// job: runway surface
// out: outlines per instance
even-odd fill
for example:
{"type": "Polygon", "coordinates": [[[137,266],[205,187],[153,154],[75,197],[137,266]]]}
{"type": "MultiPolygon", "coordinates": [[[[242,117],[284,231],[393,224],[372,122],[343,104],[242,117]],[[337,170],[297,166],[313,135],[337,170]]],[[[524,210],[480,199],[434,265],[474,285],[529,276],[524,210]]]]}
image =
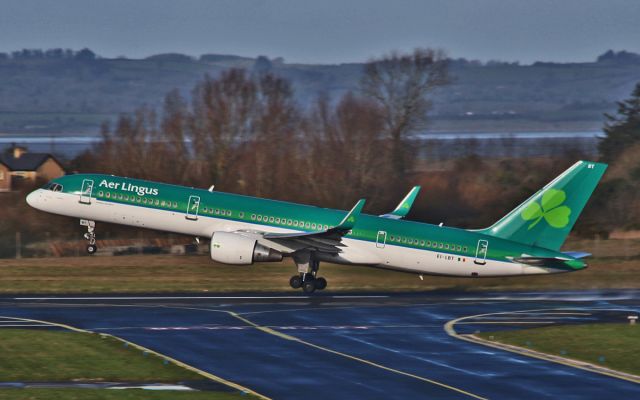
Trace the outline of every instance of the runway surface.
{"type": "Polygon", "coordinates": [[[292,294],[261,296],[209,296],[67,297],[45,298],[32,296],[0,298],[0,316],[56,322],[87,330],[112,334],[248,388],[272,399],[379,399],[400,398],[423,399],[565,399],[640,398],[640,384],[459,340],[443,329],[447,322],[461,317],[493,313],[503,314],[469,318],[454,327],[459,333],[546,325],[554,323],[575,323],[602,320],[625,321],[627,315],[640,312],[640,291],[608,292],[502,293],[441,293],[406,295],[333,296],[326,294],[309,297],[292,294]]]}

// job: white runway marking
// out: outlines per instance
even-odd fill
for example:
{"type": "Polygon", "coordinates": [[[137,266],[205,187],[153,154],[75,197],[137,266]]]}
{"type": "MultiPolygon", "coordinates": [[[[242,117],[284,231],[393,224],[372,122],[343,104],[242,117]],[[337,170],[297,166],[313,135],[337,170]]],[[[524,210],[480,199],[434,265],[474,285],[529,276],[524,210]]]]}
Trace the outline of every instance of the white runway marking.
{"type": "Polygon", "coordinates": [[[71,300],[155,300],[275,300],[279,300],[322,299],[328,298],[349,299],[385,298],[390,297],[387,295],[342,295],[340,296],[329,296],[325,297],[307,296],[168,296],[146,297],[142,296],[136,297],[16,297],[12,300],[21,301],[71,300]]]}

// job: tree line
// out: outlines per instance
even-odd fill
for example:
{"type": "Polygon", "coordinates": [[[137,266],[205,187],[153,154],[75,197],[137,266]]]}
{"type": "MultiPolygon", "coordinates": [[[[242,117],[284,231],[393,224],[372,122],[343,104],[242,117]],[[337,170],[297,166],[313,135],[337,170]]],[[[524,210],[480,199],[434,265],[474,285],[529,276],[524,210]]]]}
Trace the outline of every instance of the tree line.
{"type": "Polygon", "coordinates": [[[409,185],[408,178],[414,170],[415,158],[410,135],[424,127],[431,104],[430,97],[434,90],[448,84],[447,59],[443,52],[430,49],[417,49],[410,53],[391,53],[366,63],[358,90],[346,93],[338,100],[319,93],[311,107],[303,108],[296,102],[290,82],[268,71],[229,69],[214,77],[206,76],[192,88],[189,102],[177,89],[167,93],[160,112],[146,106],[121,116],[113,126],[103,125],[102,142],[74,162],[75,169],[97,171],[201,187],[215,186],[221,190],[270,198],[301,201],[335,207],[346,207],[361,196],[369,197],[376,207],[388,206],[409,185]]]}

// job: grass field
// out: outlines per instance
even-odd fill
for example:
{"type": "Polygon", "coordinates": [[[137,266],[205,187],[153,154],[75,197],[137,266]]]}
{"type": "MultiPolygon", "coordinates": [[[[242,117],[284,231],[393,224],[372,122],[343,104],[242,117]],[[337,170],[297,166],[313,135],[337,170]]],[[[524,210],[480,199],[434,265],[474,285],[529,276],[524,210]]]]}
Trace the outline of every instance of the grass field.
{"type": "MultiPolygon", "coordinates": [[[[197,292],[286,291],[291,290],[288,285],[289,278],[297,271],[290,260],[283,263],[258,264],[251,266],[231,266],[214,263],[206,256],[141,255],[141,256],[42,258],[0,260],[0,293],[124,293],[197,292]]],[[[593,252],[596,257],[589,260],[589,268],[583,271],[555,275],[481,279],[437,277],[425,276],[422,282],[417,275],[363,267],[322,264],[320,274],[328,279],[330,291],[425,291],[439,289],[474,290],[527,290],[640,288],[640,240],[610,240],[606,241],[575,241],[568,244],[565,249],[593,252]]]]}
{"type": "Polygon", "coordinates": [[[11,389],[9,390],[0,390],[0,400],[221,400],[246,399],[251,399],[251,397],[227,393],[193,392],[163,391],[154,391],[133,389],[127,390],[107,390],[75,389],[29,389],[23,390],[11,389]]]}
{"type": "Polygon", "coordinates": [[[545,353],[588,362],[624,372],[640,375],[640,326],[634,326],[627,324],[603,324],[595,324],[556,326],[509,331],[499,332],[484,332],[477,335],[485,339],[527,348],[545,353]]]}
{"type": "MultiPolygon", "coordinates": [[[[177,383],[183,381],[196,381],[205,379],[199,375],[170,363],[165,364],[161,358],[151,354],[144,354],[140,351],[124,345],[116,339],[95,334],[66,331],[13,329],[0,329],[0,382],[128,382],[177,383]]],[[[28,399],[32,400],[73,399],[182,399],[189,400],[212,399],[230,399],[239,397],[239,393],[199,392],[150,392],[137,389],[117,390],[95,389],[33,389],[0,389],[0,399],[28,399]]]]}

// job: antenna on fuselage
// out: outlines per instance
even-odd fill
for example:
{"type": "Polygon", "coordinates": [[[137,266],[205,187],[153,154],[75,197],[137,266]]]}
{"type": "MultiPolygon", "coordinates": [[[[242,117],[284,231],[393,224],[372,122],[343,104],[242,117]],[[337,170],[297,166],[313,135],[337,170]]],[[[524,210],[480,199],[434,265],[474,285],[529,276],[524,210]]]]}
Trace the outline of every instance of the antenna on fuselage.
{"type": "Polygon", "coordinates": [[[209,192],[213,192],[215,187],[215,185],[211,185],[208,189],[209,192]]]}
{"type": "Polygon", "coordinates": [[[443,226],[443,222],[442,222],[437,226],[442,227],[443,226]]]}

